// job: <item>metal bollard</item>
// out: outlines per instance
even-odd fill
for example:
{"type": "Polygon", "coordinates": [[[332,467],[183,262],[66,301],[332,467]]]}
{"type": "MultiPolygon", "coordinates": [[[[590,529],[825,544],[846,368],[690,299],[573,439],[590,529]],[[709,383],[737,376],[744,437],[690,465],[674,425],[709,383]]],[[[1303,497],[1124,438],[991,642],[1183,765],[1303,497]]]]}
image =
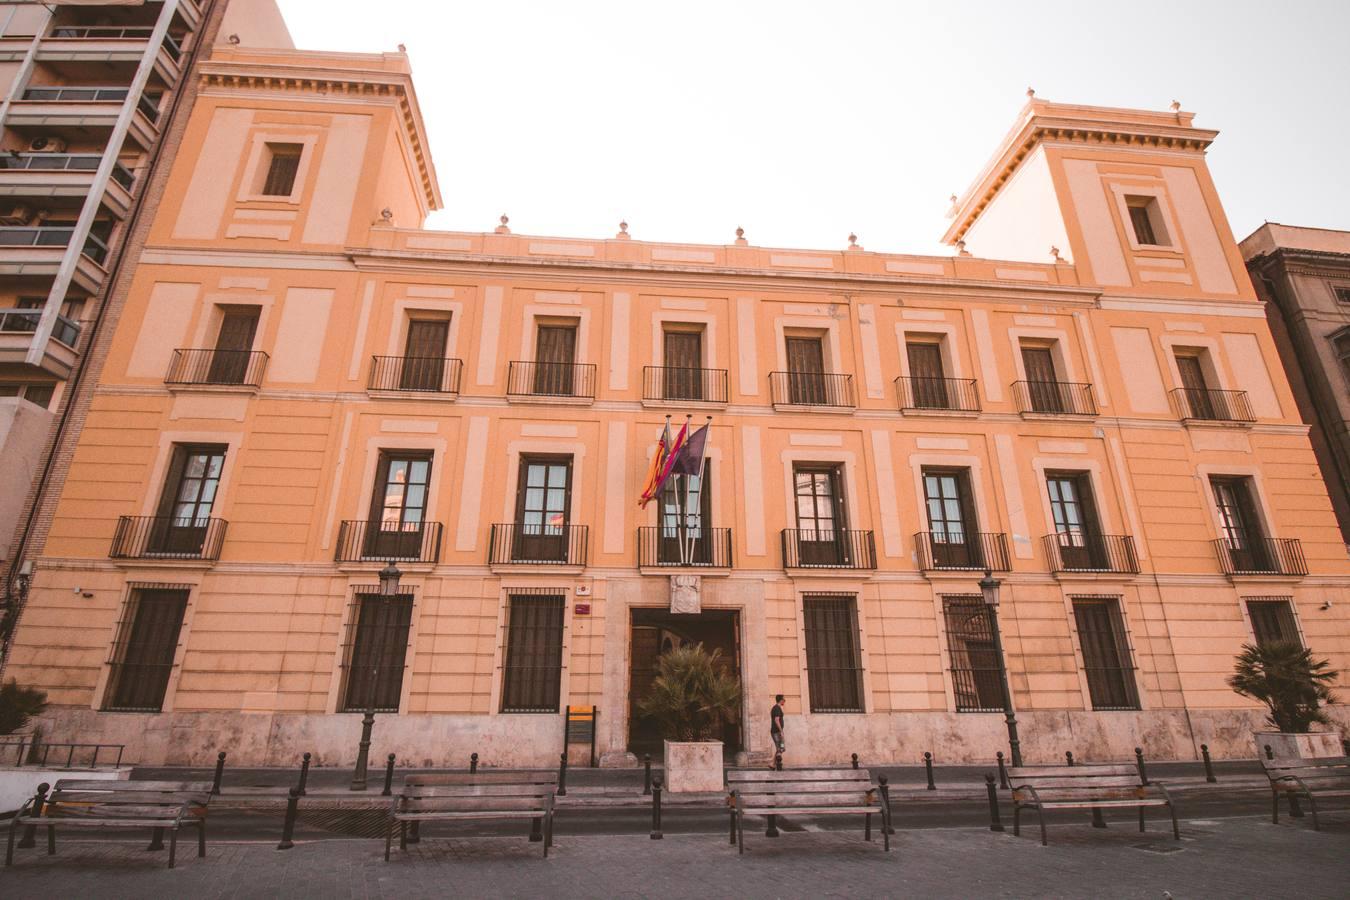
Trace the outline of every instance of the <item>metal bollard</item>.
{"type": "Polygon", "coordinates": [[[211,792],[211,796],[220,795],[224,768],[227,755],[225,751],[220,751],[218,755],[211,792]]]}
{"type": "Polygon", "coordinates": [[[1135,747],[1134,749],[1136,764],[1141,780],[1144,785],[1150,784],[1147,774],[1143,752],[1141,747],[1135,747]]]}
{"type": "Polygon", "coordinates": [[[367,789],[368,758],[374,719],[374,710],[368,708],[362,719],[362,731],[357,758],[350,790],[355,791],[363,791],[367,789]]]}
{"type": "Polygon", "coordinates": [[[1264,751],[1267,759],[1272,760],[1274,759],[1273,748],[1268,744],[1264,744],[1264,751]]]}
{"type": "Polygon", "coordinates": [[[852,753],[851,756],[852,769],[857,770],[859,769],[859,757],[857,753],[852,753]]]}
{"type": "Polygon", "coordinates": [[[1005,790],[1009,789],[1009,785],[1008,781],[1004,755],[1002,751],[998,751],[996,754],[999,783],[1000,788],[1005,790]]]}
{"type": "Polygon", "coordinates": [[[884,826],[887,834],[894,835],[896,832],[893,823],[893,810],[889,810],[889,790],[888,777],[883,774],[878,776],[879,790],[887,806],[890,813],[888,818],[892,824],[884,826]]]}
{"type": "Polygon", "coordinates": [[[559,768],[557,796],[566,796],[566,790],[567,756],[565,752],[560,755],[560,764],[559,768]]]}
{"type": "Polygon", "coordinates": [[[1214,772],[1212,762],[1207,744],[1201,744],[1201,750],[1202,758],[1206,775],[1206,783],[1217,783],[1217,778],[1214,772]]]}
{"type": "Polygon", "coordinates": [[[651,840],[659,840],[663,838],[661,827],[661,799],[663,780],[658,774],[654,779],[653,785],[652,814],[652,828],[650,834],[651,840]]]}
{"type": "Polygon", "coordinates": [[[990,830],[994,832],[1004,832],[1004,827],[1001,822],[999,804],[995,784],[995,775],[986,773],[985,778],[987,796],[990,814],[990,830]]]}
{"type": "Polygon", "coordinates": [[[476,752],[471,753],[469,771],[470,774],[476,774],[479,760],[479,754],[476,752]]]}
{"type": "Polygon", "coordinates": [[[385,776],[383,789],[381,795],[384,796],[392,796],[392,787],[396,757],[395,753],[390,753],[387,757],[385,776]]]}
{"type": "Polygon", "coordinates": [[[294,827],[297,820],[299,799],[301,792],[299,788],[290,788],[283,827],[282,837],[276,849],[281,851],[290,849],[294,846],[293,839],[294,827]]]}
{"type": "Polygon", "coordinates": [[[936,785],[934,781],[932,762],[933,757],[931,751],[924,751],[924,762],[926,773],[928,790],[936,790],[936,785]]]}
{"type": "Polygon", "coordinates": [[[650,754],[644,754],[644,777],[643,796],[651,796],[652,790],[651,760],[650,754]]]}
{"type": "MultiPolygon", "coordinates": [[[[32,816],[40,816],[45,805],[46,795],[50,787],[48,783],[44,782],[38,785],[33,801],[32,816]]],[[[36,825],[26,825],[23,836],[17,846],[24,849],[36,847],[36,825]]]]}
{"type": "Polygon", "coordinates": [[[1074,760],[1072,751],[1066,751],[1065,754],[1066,761],[1066,765],[1071,767],[1074,766],[1074,760]]]}
{"type": "Polygon", "coordinates": [[[302,758],[302,763],[297,791],[300,796],[306,795],[306,788],[309,769],[311,761],[311,753],[305,752],[302,758]]]}

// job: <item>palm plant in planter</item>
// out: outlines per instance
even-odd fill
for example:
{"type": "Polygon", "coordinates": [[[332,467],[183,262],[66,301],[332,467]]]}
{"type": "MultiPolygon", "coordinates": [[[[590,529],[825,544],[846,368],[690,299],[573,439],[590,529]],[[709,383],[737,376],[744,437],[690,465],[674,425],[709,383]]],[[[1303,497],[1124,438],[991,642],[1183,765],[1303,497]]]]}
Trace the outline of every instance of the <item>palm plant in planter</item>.
{"type": "Polygon", "coordinates": [[[741,691],[738,681],[726,672],[719,648],[709,652],[698,644],[670,650],[659,658],[657,676],[648,695],[638,703],[639,713],[655,719],[665,739],[665,765],[668,788],[673,791],[714,791],[722,788],[722,745],[718,738],[725,724],[735,722],[739,714],[741,691]]]}
{"type": "Polygon", "coordinates": [[[1267,722],[1279,731],[1255,733],[1258,747],[1280,745],[1280,756],[1339,755],[1338,734],[1312,732],[1312,725],[1330,723],[1320,705],[1335,701],[1330,687],[1339,676],[1327,660],[1313,661],[1311,651],[1292,641],[1275,641],[1262,644],[1245,644],[1235,661],[1234,674],[1227,679],[1228,685],[1237,693],[1263,703],[1269,711],[1267,722]],[[1325,742],[1331,753],[1320,753],[1314,745],[1322,733],[1327,735],[1325,742]]]}

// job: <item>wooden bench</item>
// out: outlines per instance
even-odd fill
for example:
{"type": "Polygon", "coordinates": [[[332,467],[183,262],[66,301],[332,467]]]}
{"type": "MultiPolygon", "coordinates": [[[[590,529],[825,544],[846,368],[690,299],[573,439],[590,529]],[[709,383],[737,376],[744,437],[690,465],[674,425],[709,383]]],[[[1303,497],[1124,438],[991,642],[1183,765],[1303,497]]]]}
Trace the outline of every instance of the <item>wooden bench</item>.
{"type": "Polygon", "coordinates": [[[23,826],[46,827],[49,855],[56,852],[55,832],[58,827],[153,828],[156,845],[164,829],[170,832],[169,869],[175,866],[177,831],[185,825],[198,828],[198,857],[204,857],[206,850],[206,813],[213,785],[209,782],[128,781],[63,779],[58,781],[38,811],[34,809],[37,799],[31,798],[11,821],[5,865],[11,865],[17,830],[23,826]]]}
{"type": "Polygon", "coordinates": [[[865,769],[837,768],[802,768],[777,771],[750,769],[727,771],[726,782],[730,793],[727,801],[739,854],[744,852],[744,817],[749,816],[772,816],[782,814],[819,815],[864,815],[864,838],[870,842],[872,814],[880,814],[885,851],[890,851],[891,815],[889,805],[879,789],[872,785],[870,773],[865,769]]]}
{"type": "Polygon", "coordinates": [[[389,860],[395,826],[400,830],[400,850],[407,850],[408,826],[430,821],[524,818],[541,820],[544,857],[552,843],[556,785],[556,776],[548,773],[479,772],[472,774],[463,773],[407,776],[400,794],[393,799],[386,838],[385,861],[389,860]]]}
{"type": "Polygon", "coordinates": [[[1277,825],[1279,821],[1279,798],[1281,793],[1288,795],[1291,799],[1300,795],[1307,797],[1311,808],[1314,830],[1321,830],[1318,818],[1317,797],[1350,797],[1350,757],[1262,759],[1264,769],[1270,781],[1272,793],[1272,821],[1277,825]]]}
{"type": "Polygon", "coordinates": [[[1090,809],[1096,812],[1112,808],[1139,808],[1139,831],[1145,831],[1144,809],[1148,807],[1166,807],[1171,815],[1175,840],[1181,840],[1175,807],[1164,785],[1154,782],[1145,785],[1136,766],[1131,764],[1107,765],[1081,764],[1072,766],[1023,767],[1008,769],[1008,776],[1014,803],[1014,835],[1020,835],[1020,813],[1023,808],[1036,808],[1039,817],[1042,845],[1047,844],[1044,809],[1090,809]]]}

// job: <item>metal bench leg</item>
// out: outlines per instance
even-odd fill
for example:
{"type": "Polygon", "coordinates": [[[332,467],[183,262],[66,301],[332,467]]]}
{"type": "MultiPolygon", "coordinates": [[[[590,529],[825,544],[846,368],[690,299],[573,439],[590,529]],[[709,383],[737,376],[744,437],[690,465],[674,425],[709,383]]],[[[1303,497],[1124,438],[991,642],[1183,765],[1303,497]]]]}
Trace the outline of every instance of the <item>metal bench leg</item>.
{"type": "Polygon", "coordinates": [[[1044,812],[1042,807],[1038,805],[1036,808],[1038,815],[1040,825],[1041,837],[1043,846],[1048,846],[1048,842],[1046,826],[1044,818],[1044,812]]]}
{"type": "Polygon", "coordinates": [[[206,855],[206,821],[204,816],[199,820],[198,853],[198,857],[203,859],[206,855]]]}
{"type": "Polygon", "coordinates": [[[152,838],[150,844],[146,847],[147,852],[152,851],[159,851],[164,849],[163,839],[164,831],[163,827],[157,827],[152,829],[152,838]]]}
{"type": "Polygon", "coordinates": [[[1013,820],[1014,836],[1020,836],[1020,818],[1021,806],[1015,802],[1013,812],[1013,820]]]}
{"type": "Polygon", "coordinates": [[[11,821],[7,845],[5,865],[7,867],[12,865],[15,842],[18,826],[18,814],[11,821]]]}
{"type": "Polygon", "coordinates": [[[1175,807],[1170,803],[1168,803],[1167,807],[1172,819],[1174,838],[1175,840],[1180,841],[1180,837],[1179,826],[1176,814],[1175,807]]]}
{"type": "Polygon", "coordinates": [[[1320,831],[1320,825],[1318,819],[1317,807],[1315,798],[1310,791],[1305,795],[1308,797],[1315,831],[1320,831]]]}
{"type": "Polygon", "coordinates": [[[729,814],[729,844],[733,846],[737,844],[736,812],[735,814],[734,808],[729,814]]]}
{"type": "Polygon", "coordinates": [[[47,826],[48,855],[54,855],[56,851],[56,839],[54,826],[47,826]]]}
{"type": "Polygon", "coordinates": [[[1139,830],[1142,834],[1145,830],[1145,814],[1144,807],[1139,807],[1138,812],[1138,818],[1139,830]]]}
{"type": "Polygon", "coordinates": [[[872,815],[869,813],[865,815],[865,840],[870,842],[872,839],[872,830],[871,825],[872,815]]]}
{"type": "Polygon", "coordinates": [[[738,854],[743,854],[744,850],[744,829],[743,814],[737,811],[737,832],[738,854]]]}
{"type": "Polygon", "coordinates": [[[176,851],[176,845],[178,833],[178,829],[176,828],[171,831],[170,836],[169,863],[168,867],[171,869],[175,867],[176,851]]]}
{"type": "Polygon", "coordinates": [[[551,812],[545,818],[544,822],[543,847],[543,857],[547,858],[549,849],[552,843],[553,815],[551,812]]]}
{"type": "Polygon", "coordinates": [[[407,821],[402,821],[399,823],[400,835],[400,851],[406,851],[408,842],[407,839],[408,825],[407,821]]]}
{"type": "Polygon", "coordinates": [[[531,842],[537,842],[543,839],[542,828],[542,820],[539,818],[532,818],[528,840],[531,842]]]}
{"type": "Polygon", "coordinates": [[[892,830],[890,820],[890,815],[888,809],[883,808],[882,815],[882,827],[884,848],[886,852],[890,852],[890,843],[889,838],[892,830]]]}
{"type": "Polygon", "coordinates": [[[386,831],[386,843],[384,857],[384,861],[389,862],[390,858],[393,835],[396,823],[392,815],[388,821],[386,831]]]}
{"type": "Polygon", "coordinates": [[[1272,824],[1279,824],[1279,795],[1277,791],[1272,788],[1272,824]]]}

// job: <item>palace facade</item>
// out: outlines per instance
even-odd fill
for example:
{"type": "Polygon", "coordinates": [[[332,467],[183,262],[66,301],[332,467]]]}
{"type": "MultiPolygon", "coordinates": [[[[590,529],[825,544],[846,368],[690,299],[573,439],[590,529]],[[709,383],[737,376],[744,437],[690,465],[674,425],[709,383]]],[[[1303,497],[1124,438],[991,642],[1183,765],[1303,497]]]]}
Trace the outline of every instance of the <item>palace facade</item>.
{"type": "Polygon", "coordinates": [[[949,256],[763,248],[742,232],[722,245],[644,243],[626,228],[597,240],[516,235],[507,220],[487,234],[423,230],[441,200],[406,57],[218,48],[201,67],[199,94],[115,326],[103,335],[83,426],[61,458],[5,675],[49,692],[48,739],[122,742],[137,762],[203,763],[225,748],[239,764],[290,764],[305,750],[327,765],[352,761],[362,710],[376,710],[375,748],[416,765],[547,764],[558,760],[567,706],[597,706],[600,763],[625,766],[660,742],[635,709],[663,649],[696,642],[719,650],[744,687],[744,715],[723,737],[742,760],[765,758],[773,694],[786,694],[789,762],[889,761],[987,761],[1007,746],[990,616],[998,615],[1026,759],[1127,759],[1138,744],[1152,757],[1251,756],[1262,712],[1223,683],[1243,642],[1294,639],[1350,670],[1350,561],[1268,327],[1204,162],[1215,132],[1194,126],[1193,115],[1030,102],[952,213],[949,256]],[[707,473],[641,510],[638,496],[665,421],[711,423],[707,473]],[[672,575],[698,604],[699,613],[672,613],[672,575]],[[392,597],[375,586],[390,559],[403,573],[392,597]],[[996,614],[979,599],[985,571],[1000,583],[996,614]]]}

